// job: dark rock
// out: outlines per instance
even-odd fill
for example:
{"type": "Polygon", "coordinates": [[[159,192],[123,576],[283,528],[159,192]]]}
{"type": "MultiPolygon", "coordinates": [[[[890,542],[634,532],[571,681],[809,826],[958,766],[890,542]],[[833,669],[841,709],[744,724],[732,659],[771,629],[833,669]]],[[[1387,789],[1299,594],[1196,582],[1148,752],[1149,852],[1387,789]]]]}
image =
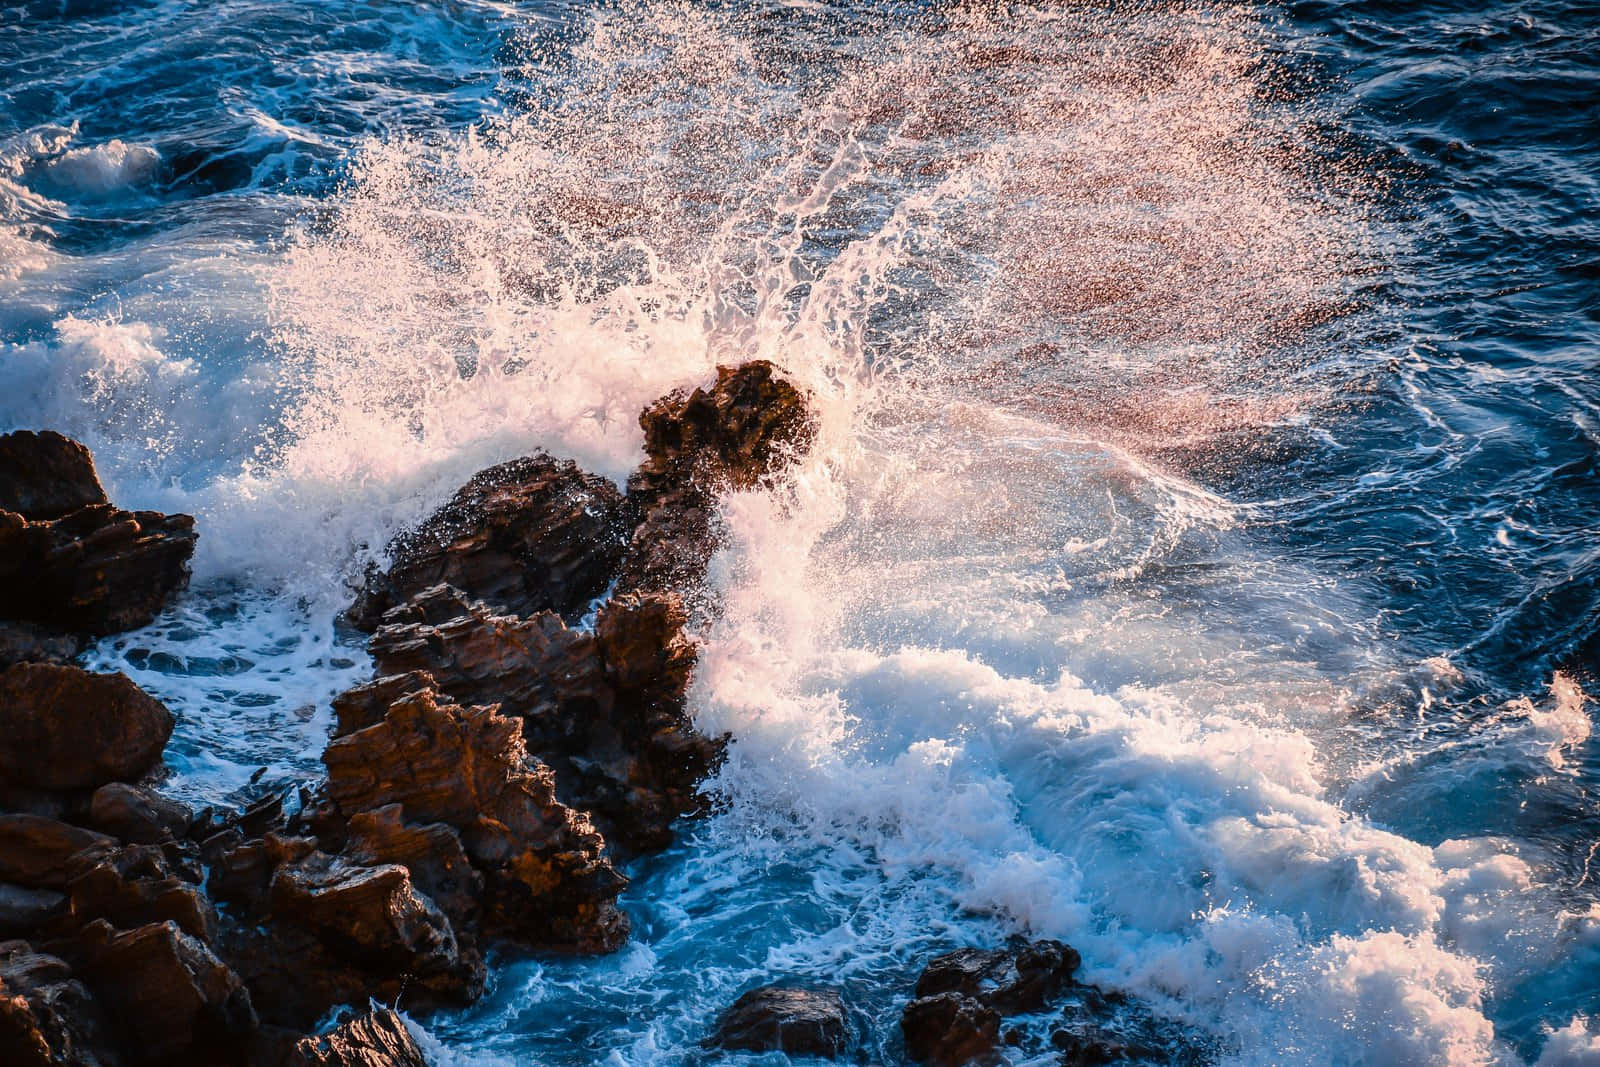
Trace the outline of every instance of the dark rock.
{"type": "Polygon", "coordinates": [[[243,1056],[241,1039],[248,1037],[258,1024],[249,995],[236,974],[220,961],[206,945],[171,922],[150,924],[130,931],[118,931],[102,920],[87,926],[82,941],[87,960],[84,972],[86,983],[130,1040],[124,1045],[134,1060],[151,1063],[200,1062],[223,1064],[239,1062],[243,1056]]]}
{"type": "Polygon", "coordinates": [[[902,1016],[901,1025],[908,1055],[915,1061],[948,1067],[996,1062],[994,1054],[999,1041],[1001,1018],[999,1013],[978,999],[954,991],[919,997],[908,1004],[902,1016]]]}
{"type": "Polygon", "coordinates": [[[29,519],[54,519],[86,506],[107,503],[107,497],[98,479],[89,450],[79,443],[53,431],[24,431],[0,435],[0,510],[18,513],[29,519]]]}
{"type": "Polygon", "coordinates": [[[24,941],[0,942],[0,1062],[10,1067],[118,1067],[123,1061],[112,1044],[110,1028],[98,1004],[64,961],[36,951],[24,941]]]}
{"type": "Polygon", "coordinates": [[[27,888],[22,886],[0,883],[0,938],[16,937],[31,934],[65,913],[68,902],[65,894],[51,890],[27,888]]]}
{"type": "Polygon", "coordinates": [[[847,1026],[843,1001],[836,991],[769,986],[752,990],[742,995],[722,1014],[710,1044],[732,1050],[777,1051],[832,1058],[843,1053],[847,1040],[847,1026]]]}
{"type": "Polygon", "coordinates": [[[387,1008],[377,1008],[343,1022],[326,1034],[301,1039],[280,1063],[280,1067],[428,1067],[427,1061],[397,1013],[387,1008]]]}
{"type": "Polygon", "coordinates": [[[336,717],[335,737],[340,737],[383,721],[389,707],[397,699],[408,694],[438,688],[435,679],[425,671],[414,671],[408,673],[382,676],[369,683],[350,689],[332,700],[332,707],[336,717]]]}
{"type": "Polygon", "coordinates": [[[459,931],[474,929],[480,916],[484,878],[472,866],[456,829],[443,823],[416,825],[404,822],[402,805],[393,804],[371,811],[358,813],[349,819],[348,840],[343,853],[354,861],[370,865],[398,864],[408,869],[417,887],[439,905],[459,931]]]}
{"type": "Polygon", "coordinates": [[[577,951],[605,951],[622,943],[628,923],[613,901],[626,883],[604,856],[604,841],[585,816],[556,800],[551,769],[527,757],[520,720],[501,715],[495,706],[462,706],[440,702],[432,691],[403,697],[390,706],[383,722],[332,741],[324,753],[330,798],[351,815],[399,804],[411,820],[449,825],[458,831],[466,854],[485,879],[484,930],[531,945],[577,951]]]}
{"type": "Polygon", "coordinates": [[[501,611],[527,616],[546,610],[573,619],[611,583],[627,542],[622,496],[610,482],[579,470],[574,464],[541,454],[494,466],[475,475],[442,509],[388,546],[392,564],[387,575],[371,573],[363,594],[348,616],[359,628],[371,630],[387,609],[438,583],[447,583],[501,611]]]}
{"type": "Polygon", "coordinates": [[[153,790],[120,782],[114,782],[98,788],[91,797],[88,821],[91,826],[128,842],[143,844],[157,844],[183,837],[193,821],[193,813],[182,803],[160,795],[153,790]]]}
{"type": "Polygon", "coordinates": [[[1007,1012],[1025,1012],[1038,1011],[1070,984],[1081,958],[1071,947],[1056,941],[1042,940],[1029,943],[1014,951],[965,948],[938,957],[926,967],[915,988],[916,997],[924,997],[950,992],[979,997],[992,1006],[1007,1012]]]}
{"type": "Polygon", "coordinates": [[[130,845],[108,851],[92,849],[78,853],[68,863],[69,877],[66,890],[76,922],[102,918],[123,929],[171,921],[187,934],[208,943],[215,937],[217,914],[199,886],[177,875],[160,849],[146,845],[130,845]]]}
{"type": "Polygon", "coordinates": [[[714,386],[664,396],[640,414],[647,458],[628,480],[628,501],[638,518],[619,581],[619,590],[691,592],[700,584],[720,536],[715,515],[716,495],[727,490],[750,490],[768,484],[811,446],[817,425],[801,391],[775,375],[776,367],[767,361],[755,361],[736,367],[720,367],[714,386]]]}
{"type": "Polygon", "coordinates": [[[481,983],[481,969],[462,961],[452,925],[432,901],[416,891],[406,868],[397,865],[365,866],[315,851],[297,862],[279,867],[270,884],[275,916],[295,921],[309,929],[338,954],[373,970],[413,975],[424,984],[467,989],[481,983]]]}
{"type": "Polygon", "coordinates": [[[32,663],[15,665],[0,673],[0,777],[43,789],[91,789],[112,781],[132,781],[148,773],[158,765],[175,720],[169,711],[122,674],[92,674],[77,667],[32,663]]]}
{"type": "Polygon", "coordinates": [[[370,645],[380,673],[434,678],[439,690],[462,704],[499,703],[503,712],[523,719],[526,747],[554,770],[561,801],[590,812],[607,839],[633,850],[659,849],[672,841],[670,825],[679,816],[699,809],[698,784],[721,760],[722,744],[698,733],[685,711],[683,699],[694,660],[694,648],[681,634],[687,616],[679,599],[667,593],[616,597],[599,612],[595,635],[575,633],[549,612],[526,619],[497,615],[442,585],[428,590],[388,616],[370,645]]]}
{"type": "Polygon", "coordinates": [[[49,818],[30,814],[2,814],[0,818],[0,881],[28,888],[64,891],[77,870],[72,862],[82,854],[107,855],[118,846],[113,838],[49,818]]]}
{"type": "Polygon", "coordinates": [[[83,649],[85,643],[83,637],[31,623],[12,620],[0,620],[0,670],[24,662],[67,663],[76,657],[83,649]]]}
{"type": "Polygon", "coordinates": [[[639,416],[645,435],[646,460],[629,480],[629,495],[637,501],[653,504],[665,492],[690,488],[706,493],[757,488],[807,450],[815,437],[817,423],[800,391],[776,375],[777,368],[769,361],[753,361],[734,367],[719,367],[713,387],[675,392],[655,402],[639,416]]]}
{"type": "Polygon", "coordinates": [[[51,520],[31,520],[16,512],[0,510],[0,618],[33,621],[75,632],[102,636],[150,623],[172,594],[188,584],[188,565],[196,539],[192,517],[147,511],[128,512],[100,502],[51,520]]]}

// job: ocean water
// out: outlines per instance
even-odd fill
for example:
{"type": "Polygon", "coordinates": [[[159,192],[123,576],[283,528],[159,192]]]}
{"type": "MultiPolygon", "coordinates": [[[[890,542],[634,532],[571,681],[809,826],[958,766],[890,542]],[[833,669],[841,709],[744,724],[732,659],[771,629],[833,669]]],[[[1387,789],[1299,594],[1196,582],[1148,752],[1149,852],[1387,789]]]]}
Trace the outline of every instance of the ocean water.
{"type": "MultiPolygon", "coordinates": [[[[692,706],[703,727],[735,735],[715,816],[687,826],[674,849],[630,865],[631,944],[604,959],[497,956],[489,996],[470,1010],[415,1020],[440,1063],[785,1063],[783,1056],[715,1058],[699,1046],[717,1011],[750,986],[780,980],[839,985],[851,1008],[857,1062],[901,1063],[897,1012],[930,955],[1019,933],[1062,938],[1082,950],[1087,978],[1140,999],[1214,1064],[1600,1064],[1600,761],[1590,730],[1600,677],[1600,11],[1575,2],[1018,5],[795,2],[389,4],[60,0],[0,8],[0,427],[55,427],[90,444],[114,501],[196,514],[201,535],[192,590],[152,627],[102,642],[89,659],[129,673],[178,712],[170,788],[195,801],[230,801],[316,771],[333,696],[371,670],[360,643],[333,625],[351,575],[478,468],[541,447],[621,481],[640,456],[639,407],[727,362],[768,357],[813,392],[823,423],[818,447],[781,493],[728,498],[729,541],[712,564],[692,706]]],[[[1050,1062],[1039,1020],[1013,1062],[1050,1062]]]]}

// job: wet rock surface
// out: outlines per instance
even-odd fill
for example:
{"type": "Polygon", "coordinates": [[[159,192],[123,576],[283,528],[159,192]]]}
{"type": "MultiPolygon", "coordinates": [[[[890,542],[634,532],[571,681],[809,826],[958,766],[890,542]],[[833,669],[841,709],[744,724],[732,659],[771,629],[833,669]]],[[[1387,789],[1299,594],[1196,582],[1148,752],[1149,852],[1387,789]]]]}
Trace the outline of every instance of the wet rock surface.
{"type": "Polygon", "coordinates": [[[447,583],[499,612],[526,615],[547,611],[572,619],[609,585],[626,545],[623,497],[609,481],[581,471],[575,464],[541,454],[507,462],[477,473],[443,508],[389,545],[390,571],[372,574],[349,619],[360,628],[372,630],[388,609],[439,583],[447,583]]]}
{"type": "MultiPolygon", "coordinates": [[[[0,620],[32,622],[69,634],[105,635],[146,624],[188,580],[188,565],[196,539],[192,516],[121,510],[107,501],[86,448],[58,434],[18,431],[0,436],[0,620]]],[[[61,643],[42,640],[40,632],[13,631],[0,640],[0,649],[10,661],[59,658],[61,643]]]]}
{"type": "Polygon", "coordinates": [[[0,779],[45,790],[93,789],[109,782],[138,780],[156,768],[175,722],[171,713],[122,674],[94,674],[70,665],[22,663],[0,671],[0,732],[7,740],[0,748],[0,779]]]}
{"type": "MultiPolygon", "coordinates": [[[[648,453],[625,498],[609,483],[547,456],[530,456],[480,472],[436,515],[392,545],[390,572],[374,575],[352,617],[370,627],[378,677],[335,700],[337,727],[324,755],[326,779],[262,798],[243,811],[193,811],[150,788],[174,722],[167,710],[121,675],[93,675],[69,664],[85,638],[147,623],[184,582],[196,537],[189,517],[120,511],[106,501],[87,450],[56,434],[0,437],[0,940],[0,1022],[0,1063],[418,1065],[424,1059],[392,1010],[367,1010],[318,1037],[307,1032],[335,1006],[384,1003],[418,1011],[466,1003],[483,993],[485,947],[501,941],[540,951],[603,952],[620,946],[629,930],[611,851],[664,848],[676,818],[704,807],[698,786],[721,760],[723,742],[695,731],[684,704],[696,657],[690,619],[716,539],[716,493],[765,487],[815,433],[802,396],[766,363],[721,369],[714,385],[665,398],[641,416],[648,453]],[[606,591],[588,630],[573,627],[606,591]]],[[[843,1006],[829,991],[762,990],[741,1001],[728,1041],[777,1040],[782,1049],[833,1055],[846,1042],[843,1006]]]]}
{"type": "Polygon", "coordinates": [[[1006,1063],[1002,1049],[1016,1045],[1030,1061],[1047,1054],[1066,1067],[1119,1063],[1194,1065],[1207,1062],[1202,1052],[1187,1044],[1180,1031],[1128,999],[1074,980],[1080,954],[1060,941],[1042,940],[993,949],[965,948],[937,957],[926,966],[902,1015],[901,1026],[907,1054],[913,1061],[944,1067],[1006,1063]],[[1028,1016],[1032,1026],[1019,1025],[1028,1016]]]}
{"type": "Polygon", "coordinates": [[[848,1040],[848,1028],[844,1003],[838,991],[777,986],[767,986],[744,993],[719,1018],[716,1031],[707,1044],[731,1050],[775,1051],[830,1058],[843,1054],[848,1040]]]}

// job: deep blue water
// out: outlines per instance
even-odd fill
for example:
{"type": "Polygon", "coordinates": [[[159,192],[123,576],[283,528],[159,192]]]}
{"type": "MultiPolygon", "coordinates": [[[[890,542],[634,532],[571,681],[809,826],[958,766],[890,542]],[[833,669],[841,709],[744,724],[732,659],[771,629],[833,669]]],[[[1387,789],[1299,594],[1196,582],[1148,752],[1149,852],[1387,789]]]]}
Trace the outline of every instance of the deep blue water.
{"type": "Polygon", "coordinates": [[[156,3],[27,4],[0,9],[0,345],[0,424],[52,424],[90,440],[119,502],[196,510],[205,544],[194,596],[169,620],[100,651],[179,707],[182,788],[226,796],[258,761],[292,775],[314,764],[327,696],[362,673],[360,649],[339,646],[308,587],[335,588],[355,556],[483,461],[531,444],[565,450],[614,477],[628,469],[630,408],[734,350],[775,354],[819,390],[858,363],[872,387],[839,393],[840,446],[795,520],[744,515],[728,610],[765,654],[716,629],[697,698],[704,718],[751,737],[727,778],[731,811],[634,871],[635,946],[609,961],[508,960],[483,1006],[427,1025],[456,1054],[552,1063],[693,1061],[697,1025],[742,988],[791,973],[844,983],[869,1060],[899,1056],[892,1018],[929,951],[1023,927],[1081,943],[1096,978],[1146,997],[1238,1062],[1534,1062],[1600,1058],[1587,1018],[1600,1015],[1597,749],[1584,728],[1593,704],[1551,692],[1558,673],[1594,693],[1600,679],[1600,9],[1577,3],[1134,6],[1054,20],[1054,8],[1005,11],[976,28],[952,9],[831,4],[668,8],[538,4],[156,3]],[[523,350],[533,336],[583,353],[547,372],[578,414],[545,397],[485,401],[449,373],[523,350]],[[587,341],[606,301],[636,289],[683,316],[587,341]],[[334,417],[370,402],[409,430],[392,441],[334,417]],[[808,189],[825,205],[787,250],[782,221],[808,189]],[[819,608],[775,627],[738,594],[819,608]],[[917,770],[932,738],[960,749],[947,777],[917,770]],[[873,285],[827,287],[827,270],[857,254],[873,285]],[[1018,55],[1039,64],[1037,99],[1003,80],[1018,55]],[[1292,975],[1364,968],[1380,978],[1323,988],[1292,975]],[[1256,829],[1299,818],[1309,844],[1269,845],[1256,829]],[[762,655],[784,662],[766,690],[748,680],[762,655]],[[1229,741],[1220,721],[1248,723],[1261,748],[1229,741]],[[642,332],[649,359],[606,363],[642,332]],[[899,217],[914,236],[873,257],[899,217]],[[394,380],[375,400],[351,382],[394,380]],[[1077,727],[1028,720],[1042,706],[1077,727]]]}

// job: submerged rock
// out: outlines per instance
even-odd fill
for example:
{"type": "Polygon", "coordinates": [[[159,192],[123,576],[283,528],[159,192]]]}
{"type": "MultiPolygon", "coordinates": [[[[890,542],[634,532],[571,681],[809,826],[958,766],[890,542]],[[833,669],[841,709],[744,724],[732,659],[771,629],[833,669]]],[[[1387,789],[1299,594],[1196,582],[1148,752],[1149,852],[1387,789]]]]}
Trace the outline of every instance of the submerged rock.
{"type": "Polygon", "coordinates": [[[114,781],[134,781],[156,769],[175,723],[171,712],[122,674],[94,674],[72,666],[30,663],[14,665],[0,673],[0,779],[46,790],[89,790],[114,781]]]}
{"type": "Polygon", "coordinates": [[[843,1001],[837,991],[768,986],[744,993],[720,1016],[715,1034],[708,1043],[725,1049],[751,1051],[776,1051],[831,1058],[842,1054],[846,1046],[848,1029],[843,1001]]]}
{"type": "Polygon", "coordinates": [[[608,481],[581,471],[575,464],[541,454],[507,462],[477,473],[450,501],[415,530],[396,538],[388,548],[392,564],[387,574],[371,573],[361,597],[348,616],[357,627],[371,631],[388,609],[439,583],[447,583],[500,612],[528,615],[548,610],[572,620],[610,584],[627,542],[622,494],[608,481]]]}

